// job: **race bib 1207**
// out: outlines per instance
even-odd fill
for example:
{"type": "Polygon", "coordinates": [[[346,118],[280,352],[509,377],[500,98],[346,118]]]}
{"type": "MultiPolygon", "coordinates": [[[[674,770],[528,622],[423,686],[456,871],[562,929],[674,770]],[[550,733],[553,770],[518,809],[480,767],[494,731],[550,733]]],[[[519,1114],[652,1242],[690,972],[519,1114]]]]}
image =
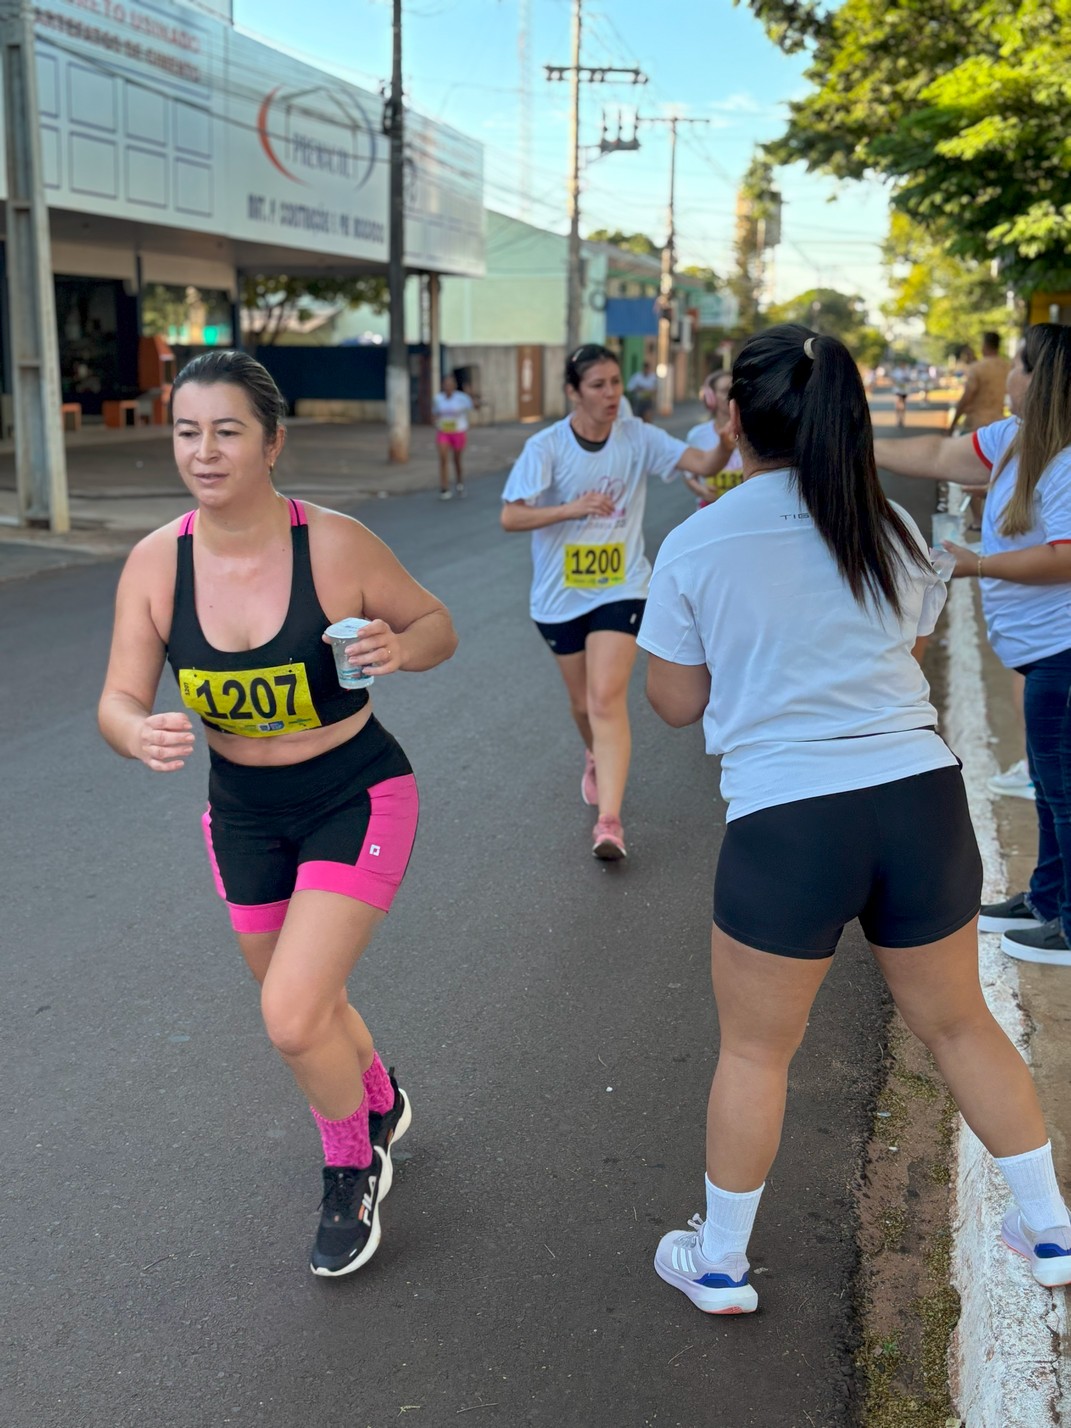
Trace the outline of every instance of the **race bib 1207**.
{"type": "Polygon", "coordinates": [[[575,588],[600,588],[622,584],[625,578],[625,546],[623,541],[596,545],[568,544],[564,547],[564,563],[563,578],[565,586],[575,588]]]}
{"type": "Polygon", "coordinates": [[[179,671],[178,683],[182,702],[221,731],[249,737],[267,737],[319,727],[321,722],[314,708],[304,663],[257,669],[233,671],[208,671],[185,668],[179,671]]]}

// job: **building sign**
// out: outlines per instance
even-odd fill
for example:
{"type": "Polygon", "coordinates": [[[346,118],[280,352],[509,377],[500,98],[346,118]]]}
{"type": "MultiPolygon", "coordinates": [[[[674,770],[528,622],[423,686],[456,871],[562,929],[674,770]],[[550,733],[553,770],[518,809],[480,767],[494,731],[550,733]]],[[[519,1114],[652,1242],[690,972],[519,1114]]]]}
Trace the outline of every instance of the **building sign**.
{"type": "Polygon", "coordinates": [[[735,296],[728,292],[700,293],[694,307],[697,314],[697,325],[699,329],[735,327],[739,322],[739,303],[735,296]]]}
{"type": "MultiPolygon", "coordinates": [[[[46,0],[36,8],[36,47],[45,187],[50,206],[386,265],[388,251],[389,144],[381,129],[382,99],[236,32],[201,8],[155,0],[46,0]]],[[[411,266],[480,277],[484,271],[482,147],[413,113],[407,115],[407,263],[411,266]]]]}

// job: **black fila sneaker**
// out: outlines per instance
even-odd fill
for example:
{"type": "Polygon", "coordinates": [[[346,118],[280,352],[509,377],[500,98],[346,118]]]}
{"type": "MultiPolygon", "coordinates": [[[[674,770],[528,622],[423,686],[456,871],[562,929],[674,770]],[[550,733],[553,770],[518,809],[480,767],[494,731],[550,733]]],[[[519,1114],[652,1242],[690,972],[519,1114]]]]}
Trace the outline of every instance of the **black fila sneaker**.
{"type": "Polygon", "coordinates": [[[381,1235],[379,1206],[384,1154],[380,1146],[373,1146],[373,1164],[364,1168],[325,1166],[323,1170],[324,1195],[321,1204],[320,1224],[310,1259],[310,1269],[318,1276],[339,1277],[355,1271],[369,1261],[379,1246],[381,1235]]]}
{"type": "Polygon", "coordinates": [[[394,1093],[394,1104],[390,1111],[381,1113],[369,1112],[369,1134],[372,1145],[383,1152],[383,1162],[381,1176],[380,1199],[385,1199],[391,1187],[393,1179],[393,1169],[391,1157],[391,1145],[401,1139],[409,1128],[412,1120],[411,1104],[407,1093],[399,1086],[392,1066],[387,1073],[394,1093]]]}

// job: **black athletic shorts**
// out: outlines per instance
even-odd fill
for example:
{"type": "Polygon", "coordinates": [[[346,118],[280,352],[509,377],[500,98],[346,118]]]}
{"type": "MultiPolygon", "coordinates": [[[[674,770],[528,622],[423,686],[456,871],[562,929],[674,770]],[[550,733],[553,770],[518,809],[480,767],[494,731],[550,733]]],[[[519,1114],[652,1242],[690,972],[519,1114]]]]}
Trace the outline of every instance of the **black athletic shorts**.
{"type": "Polygon", "coordinates": [[[959,767],[947,767],[876,786],[772,806],[729,822],[715,875],[713,921],[723,932],[749,947],[788,957],[823,958],[833,955],[845,924],[857,917],[869,942],[887,948],[911,948],[935,942],[965,926],[979,912],[982,868],[959,767]]]}
{"type": "Polygon", "coordinates": [[[637,636],[646,604],[646,599],[625,599],[596,605],[586,614],[569,621],[558,623],[534,623],[554,654],[560,656],[578,653],[585,648],[587,635],[594,631],[614,631],[637,636]]]}

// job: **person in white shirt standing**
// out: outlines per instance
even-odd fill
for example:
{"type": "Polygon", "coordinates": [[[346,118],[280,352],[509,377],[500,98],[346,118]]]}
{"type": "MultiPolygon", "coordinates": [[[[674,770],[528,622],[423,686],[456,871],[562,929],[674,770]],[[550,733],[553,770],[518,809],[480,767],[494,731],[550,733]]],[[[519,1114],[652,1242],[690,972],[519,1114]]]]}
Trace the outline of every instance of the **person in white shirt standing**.
{"type": "Polygon", "coordinates": [[[469,415],[475,404],[468,394],[459,389],[454,375],[448,374],[442,378],[442,390],[433,397],[432,410],[439,460],[440,500],[451,499],[449,465],[452,452],[457,495],[462,498],[465,493],[462,458],[467,442],[469,415]]]}
{"type": "Polygon", "coordinates": [[[641,370],[632,374],[627,385],[627,391],[636,417],[645,422],[649,422],[653,411],[658,381],[657,375],[651,369],[651,364],[645,360],[641,370]]]}
{"type": "Polygon", "coordinates": [[[706,1216],[664,1236],[655,1253],[655,1271],[706,1313],[747,1313],[757,1308],[746,1252],[760,1197],[780,1142],[789,1068],[845,924],[857,917],[905,1022],[931,1051],[968,1124],[997,1159],[1016,1202],[1003,1223],[1004,1242],[1029,1260],[1036,1281],[1050,1287],[1071,1282],[1071,1219],[1057,1185],[1044,1122],[1029,1070],[986,1006],[979,982],[977,930],[981,867],[958,760],[936,732],[936,712],[915,653],[934,625],[946,594],[911,517],[887,500],[879,485],[866,395],[855,362],[842,342],[785,324],[752,337],[734,363],[729,420],[744,462],[744,484],[672,531],[659,552],[639,641],[649,652],[648,695],[656,711],[674,728],[702,720],[708,753],[722,755],[722,793],[730,806],[713,889],[712,974],[721,1038],[707,1116],[706,1216]]]}
{"type": "MultiPolygon", "coordinates": [[[[691,428],[685,437],[688,444],[702,450],[712,450],[720,445],[729,417],[728,395],[732,382],[732,374],[728,371],[718,371],[707,376],[700,391],[700,397],[711,414],[709,419],[691,428]]],[[[701,479],[685,473],[683,477],[684,483],[697,498],[697,508],[701,509],[713,503],[721,494],[739,484],[742,477],[742,462],[739,450],[734,446],[725,467],[711,478],[701,479]]]]}
{"type": "Polygon", "coordinates": [[[671,481],[680,469],[703,475],[720,470],[730,449],[702,452],[637,419],[617,420],[622,387],[619,361],[611,350],[592,343],[573,351],[566,365],[566,387],[574,413],[529,438],[505,485],[501,520],[504,530],[532,534],[533,579],[530,600],[530,615],[555,657],[586,752],[581,791],[584,803],[599,807],[592,840],[595,857],[616,862],[627,855],[620,815],[632,748],[626,698],[651,569],[644,550],[643,521],[648,475],[671,481]]]}
{"type": "Polygon", "coordinates": [[[1000,661],[1024,677],[1024,713],[1028,761],[1033,783],[1038,824],[1038,860],[1027,890],[982,908],[981,930],[1002,933],[1001,948],[1015,959],[1071,967],[1071,432],[1071,328],[1049,323],[1031,325],[1006,381],[1012,410],[1021,414],[979,428],[967,439],[952,441],[938,436],[876,442],[880,463],[895,472],[974,486],[990,480],[983,509],[981,551],[944,542],[957,558],[954,577],[978,577],[989,642],[1000,661]]]}

